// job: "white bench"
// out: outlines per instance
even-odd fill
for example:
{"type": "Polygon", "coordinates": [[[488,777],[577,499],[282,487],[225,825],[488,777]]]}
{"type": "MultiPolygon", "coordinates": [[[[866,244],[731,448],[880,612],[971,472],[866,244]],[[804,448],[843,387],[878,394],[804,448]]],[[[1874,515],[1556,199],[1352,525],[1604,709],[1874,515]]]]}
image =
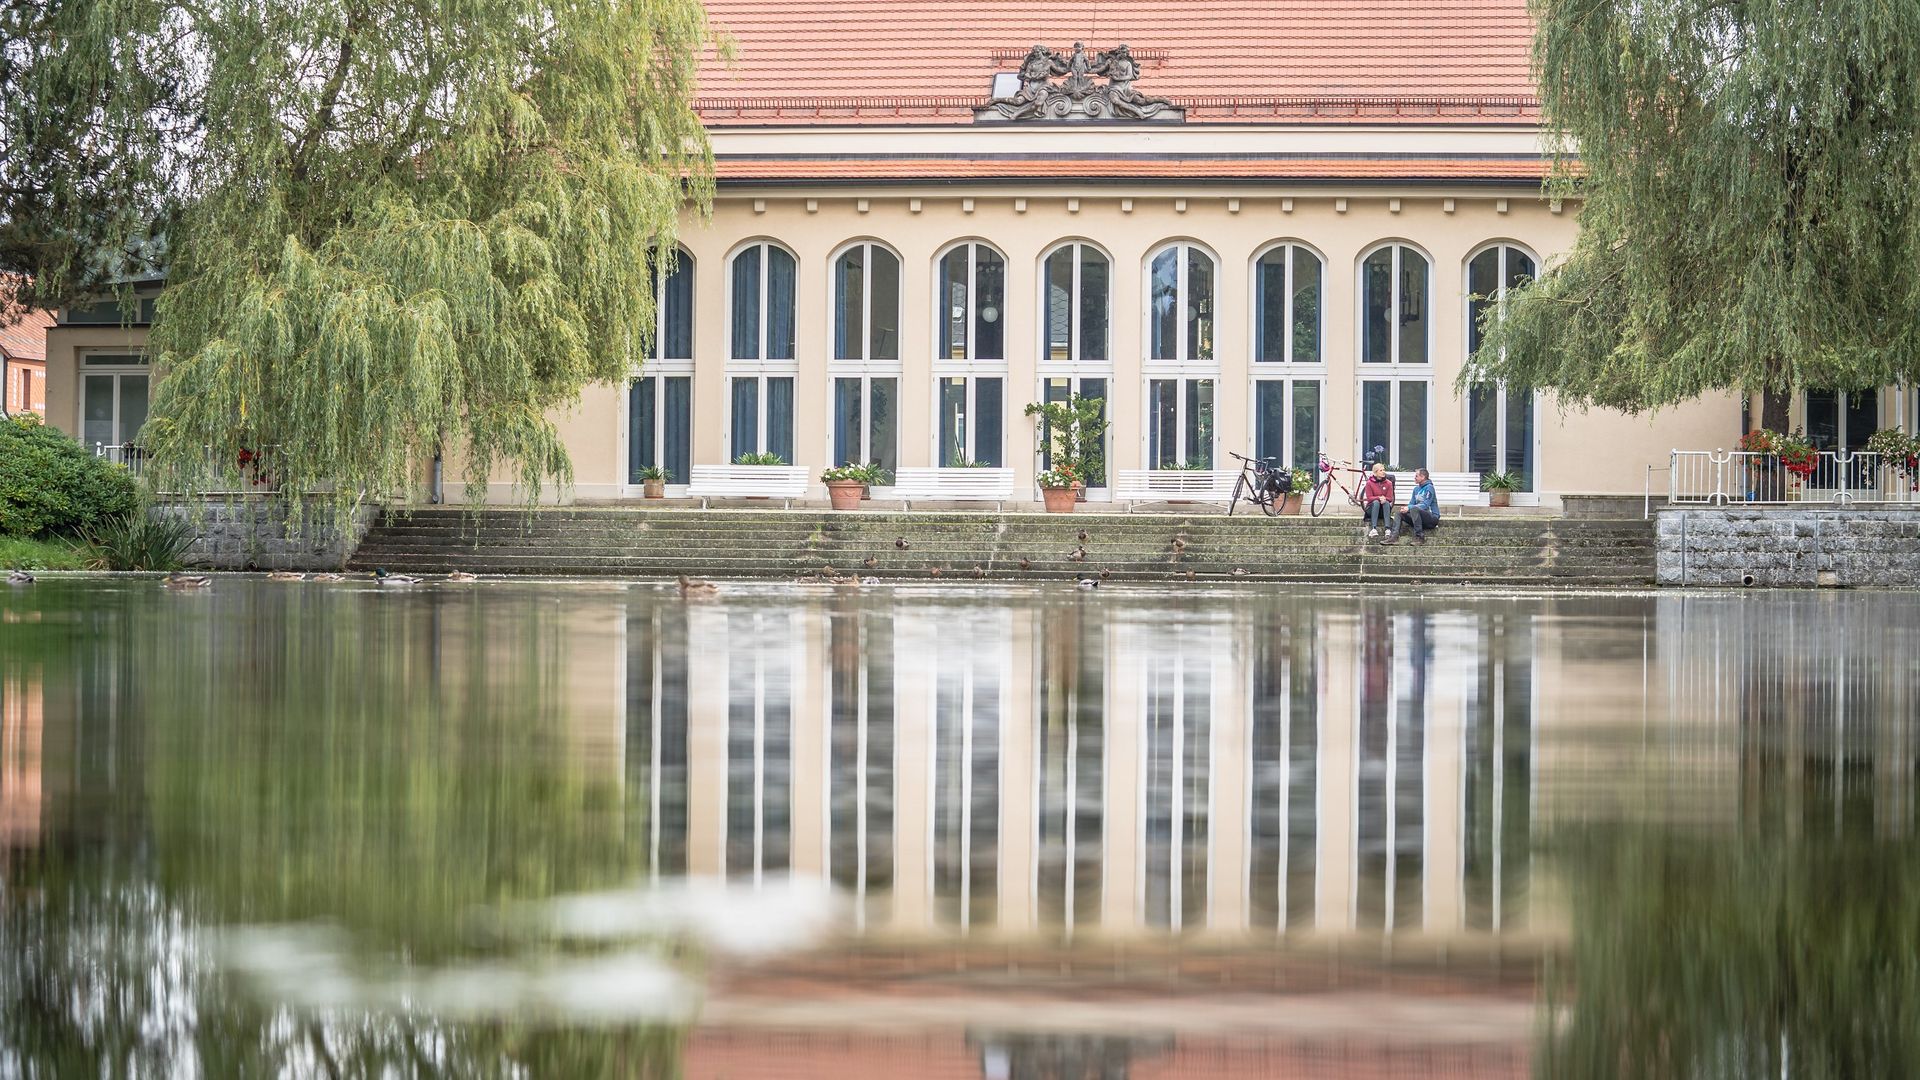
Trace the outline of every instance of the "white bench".
{"type": "MultiPolygon", "coordinates": [[[[1490,505],[1488,494],[1480,489],[1481,474],[1477,472],[1436,472],[1429,474],[1435,490],[1436,501],[1442,506],[1453,505],[1484,507],[1490,505]]],[[[1393,474],[1396,505],[1405,506],[1408,501],[1415,483],[1412,472],[1393,474]]]]}
{"type": "Polygon", "coordinates": [[[720,497],[755,498],[782,498],[790,506],[792,500],[805,496],[809,484],[807,467],[778,465],[730,465],[693,465],[687,495],[704,500],[720,497]]]}
{"type": "Polygon", "coordinates": [[[1238,470],[1123,470],[1115,470],[1112,493],[1115,500],[1129,502],[1160,501],[1228,502],[1231,498],[1238,470]]]}
{"type": "Polygon", "coordinates": [[[902,467],[897,469],[890,495],[910,505],[912,501],[963,501],[994,502],[997,509],[1012,497],[1013,475],[1010,468],[985,468],[902,467]]]}

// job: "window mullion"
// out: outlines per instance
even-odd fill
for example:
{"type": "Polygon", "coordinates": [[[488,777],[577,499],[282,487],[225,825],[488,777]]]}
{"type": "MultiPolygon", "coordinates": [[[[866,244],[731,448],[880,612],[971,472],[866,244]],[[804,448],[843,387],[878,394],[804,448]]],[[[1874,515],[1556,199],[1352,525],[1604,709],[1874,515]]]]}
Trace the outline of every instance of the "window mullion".
{"type": "Polygon", "coordinates": [[[1400,362],[1400,331],[1401,291],[1401,249],[1397,244],[1390,248],[1390,266],[1389,315],[1388,339],[1390,363],[1396,367],[1400,362]]]}
{"type": "Polygon", "coordinates": [[[1069,344],[1067,362],[1070,368],[1077,367],[1083,350],[1080,303],[1081,279],[1081,245],[1076,243],[1069,246],[1068,252],[1071,264],[1069,306],[1069,344]]]}
{"type": "Polygon", "coordinates": [[[1175,255],[1176,307],[1173,314],[1176,340],[1175,356],[1171,359],[1184,366],[1187,358],[1188,343],[1187,336],[1188,309],[1187,294],[1189,282],[1185,256],[1186,252],[1183,246],[1177,244],[1172,250],[1175,255]]]}
{"type": "Polygon", "coordinates": [[[1293,244],[1282,245],[1281,253],[1283,258],[1283,302],[1282,306],[1283,328],[1283,354],[1279,360],[1290,364],[1293,360],[1294,330],[1294,281],[1293,244]]]}
{"type": "Polygon", "coordinates": [[[871,267],[872,244],[866,244],[861,246],[862,256],[863,309],[859,340],[860,342],[859,355],[863,362],[872,359],[870,355],[870,335],[873,294],[871,267]]]}

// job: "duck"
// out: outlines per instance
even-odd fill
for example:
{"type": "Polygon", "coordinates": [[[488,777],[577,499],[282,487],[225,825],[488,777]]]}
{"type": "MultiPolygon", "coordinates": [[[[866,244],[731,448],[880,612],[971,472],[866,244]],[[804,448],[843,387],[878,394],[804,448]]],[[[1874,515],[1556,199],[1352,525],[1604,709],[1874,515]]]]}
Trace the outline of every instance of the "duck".
{"type": "Polygon", "coordinates": [[[1068,554],[1067,557],[1070,561],[1080,562],[1085,560],[1087,553],[1085,547],[1078,547],[1068,554]]]}
{"type": "Polygon", "coordinates": [[[678,584],[682,597],[710,597],[718,594],[720,590],[718,585],[710,581],[691,578],[683,574],[678,576],[678,584]]]}
{"type": "Polygon", "coordinates": [[[1100,584],[1099,580],[1092,578],[1083,578],[1078,580],[1077,587],[1083,589],[1093,589],[1098,588],[1100,584]]]}
{"type": "Polygon", "coordinates": [[[192,590],[204,588],[211,584],[211,578],[205,575],[191,575],[175,572],[167,575],[162,581],[163,587],[176,590],[192,590]]]}
{"type": "Polygon", "coordinates": [[[869,576],[859,579],[861,585],[870,587],[880,585],[880,579],[875,576],[869,576]]]}
{"type": "Polygon", "coordinates": [[[317,582],[338,582],[345,579],[342,574],[331,572],[321,572],[310,575],[309,580],[317,582]]]}
{"type": "Polygon", "coordinates": [[[1077,540],[1084,544],[1090,539],[1089,533],[1084,529],[1077,532],[1077,540]]]}
{"type": "Polygon", "coordinates": [[[1175,536],[1172,540],[1172,548],[1176,553],[1184,551],[1187,546],[1187,542],[1182,536],[1175,536]]]}
{"type": "Polygon", "coordinates": [[[943,570],[940,566],[935,566],[930,568],[929,572],[930,576],[937,578],[943,575],[943,570]]]}
{"type": "Polygon", "coordinates": [[[904,550],[910,548],[910,543],[903,537],[899,537],[894,541],[894,545],[897,549],[904,550]]]}
{"type": "Polygon", "coordinates": [[[862,562],[865,569],[874,569],[878,563],[877,557],[870,555],[862,562]]]}
{"type": "Polygon", "coordinates": [[[1110,569],[1102,567],[1099,571],[1099,577],[1102,581],[1111,579],[1112,575],[1112,571],[1110,569]]]}
{"type": "Polygon", "coordinates": [[[10,585],[19,586],[33,585],[37,579],[32,574],[22,570],[13,570],[8,573],[7,580],[10,585]]]}
{"type": "Polygon", "coordinates": [[[976,579],[985,578],[987,574],[984,568],[980,565],[976,565],[972,568],[971,575],[976,579]]]}
{"type": "Polygon", "coordinates": [[[307,575],[300,571],[271,571],[267,575],[267,580],[274,581],[285,581],[289,582],[306,580],[307,575]]]}
{"type": "Polygon", "coordinates": [[[446,580],[450,582],[467,583],[479,581],[479,576],[472,573],[461,571],[455,571],[447,574],[446,580]]]}
{"type": "Polygon", "coordinates": [[[374,573],[375,580],[382,586],[405,587],[420,584],[422,579],[408,575],[393,574],[382,568],[377,568],[374,573]]]}
{"type": "Polygon", "coordinates": [[[1019,561],[1019,566],[1022,571],[1027,571],[1031,569],[1032,565],[1031,560],[1023,557],[1019,561]]]}
{"type": "Polygon", "coordinates": [[[1236,567],[1231,571],[1231,575],[1235,577],[1245,577],[1250,575],[1250,571],[1241,567],[1236,567]]]}

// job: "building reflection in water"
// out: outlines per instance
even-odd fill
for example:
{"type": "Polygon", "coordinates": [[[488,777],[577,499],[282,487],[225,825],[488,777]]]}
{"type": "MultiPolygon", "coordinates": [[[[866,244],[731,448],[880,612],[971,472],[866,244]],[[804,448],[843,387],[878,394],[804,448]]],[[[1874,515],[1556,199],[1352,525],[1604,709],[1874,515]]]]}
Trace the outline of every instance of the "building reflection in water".
{"type": "Polygon", "coordinates": [[[758,881],[781,872],[829,877],[851,901],[856,930],[880,935],[1501,932],[1528,928],[1535,785],[1535,605],[1475,605],[1439,611],[1384,600],[1325,607],[1192,601],[1156,607],[1060,596],[987,604],[852,593],[795,604],[636,605],[627,631],[631,790],[646,793],[645,834],[653,872],[758,881]]]}

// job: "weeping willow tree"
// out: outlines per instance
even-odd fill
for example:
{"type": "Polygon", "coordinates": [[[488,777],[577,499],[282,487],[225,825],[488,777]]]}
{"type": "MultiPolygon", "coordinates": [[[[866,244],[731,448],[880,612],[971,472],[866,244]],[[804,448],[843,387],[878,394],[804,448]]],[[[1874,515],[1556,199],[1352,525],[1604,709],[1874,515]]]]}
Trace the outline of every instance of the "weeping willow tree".
{"type": "Polygon", "coordinates": [[[186,206],[169,236],[169,283],[155,314],[150,347],[161,381],[143,438],[160,482],[184,488],[233,479],[236,470],[287,495],[328,488],[342,507],[364,497],[394,498],[417,486],[427,464],[443,453],[476,485],[500,468],[533,499],[545,483],[570,481],[570,464],[548,412],[574,400],[585,385],[622,378],[635,369],[654,324],[647,251],[670,250],[682,206],[710,207],[711,154],[690,102],[699,54],[710,38],[697,0],[211,0],[171,8],[160,23],[176,35],[200,126],[186,206]]]}
{"type": "Polygon", "coordinates": [[[1551,194],[1582,200],[1579,239],[1566,259],[1511,295],[1504,320],[1489,314],[1486,337],[1460,383],[1492,378],[1557,391],[1565,402],[1640,411],[1679,403],[1718,390],[1759,395],[1767,427],[1785,429],[1789,394],[1802,387],[1867,388],[1920,378],[1920,89],[1920,4],[1867,0],[1531,0],[1537,31],[1535,53],[1546,125],[1559,143],[1551,194]]]}

